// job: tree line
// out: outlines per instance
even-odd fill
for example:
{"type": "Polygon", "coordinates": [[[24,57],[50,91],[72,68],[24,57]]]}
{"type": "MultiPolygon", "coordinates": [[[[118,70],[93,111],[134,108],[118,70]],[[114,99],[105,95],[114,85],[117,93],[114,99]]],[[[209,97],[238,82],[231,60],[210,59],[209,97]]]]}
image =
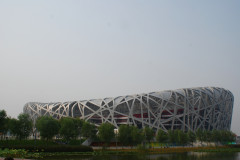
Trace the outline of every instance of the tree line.
{"type": "Polygon", "coordinates": [[[148,143],[154,140],[154,141],[165,144],[178,145],[182,145],[193,144],[197,139],[200,143],[205,142],[209,143],[214,142],[217,144],[222,144],[235,141],[235,134],[230,131],[224,130],[214,130],[210,131],[198,129],[196,132],[189,131],[185,132],[181,130],[170,130],[166,132],[159,130],[156,132],[152,129],[148,127],[144,127],[143,129],[140,129],[135,126],[127,125],[120,125],[118,131],[114,133],[114,126],[109,123],[103,123],[98,127],[88,122],[78,118],[62,117],[59,121],[49,116],[44,116],[40,117],[36,120],[35,127],[28,114],[19,114],[18,119],[7,117],[5,110],[0,110],[0,133],[2,133],[2,138],[8,131],[12,135],[16,137],[16,139],[26,139],[31,133],[36,137],[36,133],[40,133],[41,139],[50,140],[55,136],[56,136],[67,141],[74,139],[85,138],[85,139],[90,138],[99,141],[104,142],[106,146],[114,139],[122,145],[125,146],[136,146],[137,144],[148,143]]]}
{"type": "Polygon", "coordinates": [[[27,114],[19,114],[17,118],[12,118],[8,117],[5,110],[0,110],[0,132],[1,138],[2,140],[4,136],[6,136],[8,132],[11,132],[9,133],[17,138],[15,139],[23,139],[27,138],[30,134],[32,130],[33,126],[33,124],[30,118],[27,114]]]}
{"type": "Polygon", "coordinates": [[[58,136],[63,139],[69,141],[67,140],[76,139],[81,137],[88,138],[94,138],[97,132],[97,128],[92,124],[78,118],[63,117],[59,120],[57,120],[50,116],[45,116],[39,117],[36,121],[35,126],[33,123],[28,114],[19,114],[17,118],[11,118],[7,116],[6,111],[2,110],[0,110],[0,130],[1,138],[6,137],[7,133],[9,133],[17,139],[19,139],[19,140],[28,138],[32,133],[33,136],[37,136],[39,132],[42,139],[49,140],[51,140],[54,136],[58,136]]]}

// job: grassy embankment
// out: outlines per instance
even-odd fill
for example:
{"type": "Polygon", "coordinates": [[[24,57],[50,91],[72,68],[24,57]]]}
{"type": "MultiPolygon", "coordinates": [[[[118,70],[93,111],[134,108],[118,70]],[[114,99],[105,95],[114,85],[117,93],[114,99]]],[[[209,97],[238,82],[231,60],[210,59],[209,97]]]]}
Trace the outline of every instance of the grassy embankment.
{"type": "Polygon", "coordinates": [[[66,152],[48,153],[44,153],[43,157],[48,156],[59,156],[63,155],[65,156],[70,155],[68,156],[79,155],[126,155],[145,154],[160,154],[175,153],[194,152],[240,152],[240,146],[239,148],[235,148],[231,146],[221,146],[217,147],[183,147],[165,148],[159,148],[145,149],[141,148],[133,149],[104,149],[106,150],[98,149],[93,151],[95,152],[84,152],[86,153],[80,152],[66,152]]]}
{"type": "Polygon", "coordinates": [[[205,147],[175,147],[163,148],[159,148],[141,149],[142,148],[134,149],[107,149],[103,151],[101,149],[95,150],[93,151],[95,152],[99,152],[111,154],[112,153],[144,153],[153,154],[170,153],[175,153],[192,152],[240,152],[240,146],[239,148],[235,148],[230,146],[222,146],[214,147],[209,146],[205,147]]]}
{"type": "Polygon", "coordinates": [[[90,147],[81,145],[81,141],[71,141],[66,145],[59,141],[59,142],[50,141],[36,140],[3,140],[5,141],[0,141],[0,157],[5,157],[26,158],[37,158],[42,157],[49,154],[55,154],[64,152],[66,155],[66,152],[71,153],[77,152],[78,153],[87,154],[93,152],[93,149],[90,147]]]}
{"type": "Polygon", "coordinates": [[[67,145],[58,143],[51,141],[44,141],[36,140],[38,141],[30,140],[25,140],[20,141],[14,140],[9,140],[7,141],[0,141],[0,157],[4,157],[11,156],[9,157],[28,158],[39,158],[49,156],[60,156],[65,155],[63,156],[86,155],[123,155],[140,154],[138,153],[145,154],[157,154],[172,153],[195,152],[240,152],[240,145],[230,145],[214,147],[179,147],[159,148],[155,148],[147,149],[140,146],[135,149],[120,149],[106,148],[105,150],[99,149],[93,151],[92,147],[80,146],[81,142],[75,141],[67,145]]]}
{"type": "Polygon", "coordinates": [[[38,151],[41,152],[93,152],[93,150],[91,147],[83,146],[81,145],[81,141],[76,141],[78,140],[72,141],[71,140],[68,144],[64,144],[63,142],[58,141],[54,141],[32,140],[7,140],[3,141],[0,141],[0,148],[3,149],[7,148],[8,149],[22,149],[34,152],[38,151]]]}

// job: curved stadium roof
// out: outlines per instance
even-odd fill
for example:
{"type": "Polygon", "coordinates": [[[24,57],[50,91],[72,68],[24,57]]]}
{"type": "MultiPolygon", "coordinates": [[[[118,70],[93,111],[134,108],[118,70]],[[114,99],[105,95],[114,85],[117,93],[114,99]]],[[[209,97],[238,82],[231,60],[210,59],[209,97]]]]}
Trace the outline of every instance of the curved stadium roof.
{"type": "Polygon", "coordinates": [[[190,130],[195,131],[199,128],[208,130],[217,129],[225,129],[229,130],[231,126],[231,123],[234,97],[232,93],[224,88],[212,87],[199,87],[197,88],[187,88],[181,89],[147,93],[133,95],[121,96],[114,98],[108,98],[87,100],[67,102],[46,103],[32,102],[27,103],[24,107],[24,112],[30,115],[33,120],[36,120],[39,116],[48,115],[58,119],[65,116],[74,117],[79,117],[97,125],[97,126],[107,121],[117,127],[122,124],[128,124],[137,126],[140,128],[147,126],[156,129],[161,129],[165,131],[172,129],[180,129],[185,131],[190,130]]]}

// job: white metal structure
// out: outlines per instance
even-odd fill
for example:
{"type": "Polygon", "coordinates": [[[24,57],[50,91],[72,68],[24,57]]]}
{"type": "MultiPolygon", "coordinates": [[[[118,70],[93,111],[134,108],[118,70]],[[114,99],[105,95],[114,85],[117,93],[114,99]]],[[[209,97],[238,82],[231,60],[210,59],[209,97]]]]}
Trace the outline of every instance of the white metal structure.
{"type": "Polygon", "coordinates": [[[234,97],[232,93],[226,89],[215,87],[201,87],[197,88],[191,88],[172,90],[157,92],[153,92],[145,94],[141,94],[121,96],[114,98],[109,98],[88,100],[58,103],[43,103],[29,102],[24,107],[24,113],[29,114],[34,121],[40,116],[48,115],[58,119],[65,116],[74,117],[79,117],[97,125],[97,126],[104,122],[108,122],[112,124],[117,128],[122,124],[128,124],[137,126],[140,128],[147,126],[158,130],[159,129],[166,131],[170,129],[180,129],[186,131],[190,130],[195,131],[199,128],[209,130],[215,129],[222,130],[229,130],[231,126],[231,123],[234,97]]]}

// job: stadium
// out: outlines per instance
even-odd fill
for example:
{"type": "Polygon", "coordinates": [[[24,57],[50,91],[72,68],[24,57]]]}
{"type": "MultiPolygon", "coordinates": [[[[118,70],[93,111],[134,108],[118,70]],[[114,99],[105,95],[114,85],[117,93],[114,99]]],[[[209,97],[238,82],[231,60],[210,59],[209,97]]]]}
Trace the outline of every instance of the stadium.
{"type": "Polygon", "coordinates": [[[122,124],[134,125],[140,128],[147,126],[156,130],[160,129],[164,131],[178,129],[185,131],[189,130],[194,131],[198,129],[211,130],[215,129],[220,130],[230,130],[231,124],[234,97],[232,93],[224,88],[212,87],[199,87],[197,88],[190,88],[171,90],[141,94],[122,96],[114,98],[95,99],[69,102],[46,103],[30,102],[25,105],[23,110],[35,121],[38,117],[46,115],[59,119],[62,117],[78,117],[92,123],[98,126],[103,123],[108,122],[115,126],[117,128],[122,124]]]}

